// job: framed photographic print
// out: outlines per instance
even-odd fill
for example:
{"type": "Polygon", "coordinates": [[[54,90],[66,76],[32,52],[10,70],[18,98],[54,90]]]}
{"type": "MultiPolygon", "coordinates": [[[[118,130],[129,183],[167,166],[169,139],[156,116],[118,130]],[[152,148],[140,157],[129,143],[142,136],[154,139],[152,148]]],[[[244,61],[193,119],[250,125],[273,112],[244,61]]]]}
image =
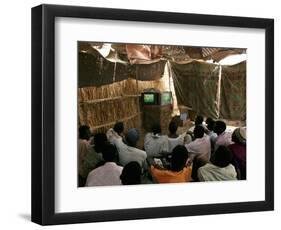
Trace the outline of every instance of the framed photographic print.
{"type": "Polygon", "coordinates": [[[32,9],[32,221],[44,225],[185,216],[274,210],[274,19],[268,19],[164,12],[52,5],[40,5],[32,9]]]}

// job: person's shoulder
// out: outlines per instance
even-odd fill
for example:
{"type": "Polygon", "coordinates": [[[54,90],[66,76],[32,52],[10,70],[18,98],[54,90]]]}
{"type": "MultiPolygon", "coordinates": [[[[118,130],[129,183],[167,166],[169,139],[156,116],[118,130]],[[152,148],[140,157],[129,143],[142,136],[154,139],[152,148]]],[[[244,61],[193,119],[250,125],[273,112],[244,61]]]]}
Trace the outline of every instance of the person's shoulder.
{"type": "Polygon", "coordinates": [[[209,134],[210,136],[214,136],[217,137],[218,136],[217,133],[216,133],[213,131],[212,130],[209,134]]]}
{"type": "Polygon", "coordinates": [[[113,128],[111,128],[107,130],[106,135],[108,136],[112,135],[113,131],[113,128]]]}
{"type": "Polygon", "coordinates": [[[236,170],[235,169],[234,165],[230,163],[227,167],[226,165],[226,169],[232,170],[236,170]]]}
{"type": "Polygon", "coordinates": [[[146,151],[139,149],[137,149],[138,153],[143,156],[146,157],[147,157],[147,155],[146,151]]]}
{"type": "Polygon", "coordinates": [[[219,134],[221,135],[218,135],[216,139],[216,143],[222,143],[223,142],[225,138],[223,134],[219,134]]]}
{"type": "Polygon", "coordinates": [[[166,141],[168,144],[169,139],[170,138],[166,135],[161,135],[159,139],[163,142],[165,143],[166,141]]]}
{"type": "Polygon", "coordinates": [[[98,166],[100,167],[96,168],[89,172],[88,177],[89,178],[93,177],[98,173],[103,170],[103,167],[105,166],[98,166]]]}
{"type": "Polygon", "coordinates": [[[217,139],[218,135],[214,132],[212,131],[209,135],[210,139],[214,140],[217,139]]]}
{"type": "Polygon", "coordinates": [[[169,173],[168,172],[168,170],[163,168],[156,167],[152,165],[151,168],[152,173],[154,174],[161,175],[169,173]]]}
{"type": "Polygon", "coordinates": [[[190,166],[185,166],[184,169],[183,169],[185,173],[191,173],[192,169],[192,167],[190,166]]]}
{"type": "Polygon", "coordinates": [[[232,136],[233,131],[229,129],[226,129],[224,133],[223,132],[223,136],[228,136],[226,137],[232,136]]]}
{"type": "Polygon", "coordinates": [[[123,170],[123,167],[119,165],[118,166],[115,162],[113,166],[113,167],[118,170],[121,171],[123,170]]]}
{"type": "Polygon", "coordinates": [[[189,149],[189,148],[193,146],[194,144],[192,140],[190,143],[184,145],[187,149],[188,151],[189,149]]]}
{"type": "Polygon", "coordinates": [[[151,138],[152,137],[152,133],[150,132],[149,132],[145,134],[145,138],[151,138]]]}
{"type": "Polygon", "coordinates": [[[112,145],[113,144],[118,148],[122,148],[123,149],[127,147],[127,144],[124,143],[122,138],[120,137],[121,138],[116,138],[112,141],[112,145]]]}
{"type": "Polygon", "coordinates": [[[206,134],[204,134],[203,138],[210,140],[210,136],[206,134]]]}
{"type": "Polygon", "coordinates": [[[119,165],[116,166],[122,171],[123,169],[123,167],[119,165]]]}
{"type": "Polygon", "coordinates": [[[217,167],[218,166],[212,165],[214,164],[207,162],[209,163],[207,163],[199,168],[198,171],[199,169],[204,170],[213,169],[217,167]]]}
{"type": "Polygon", "coordinates": [[[196,138],[196,139],[187,144],[186,147],[192,147],[197,145],[198,143],[199,141],[200,143],[200,139],[196,138]]]}
{"type": "Polygon", "coordinates": [[[146,151],[140,149],[136,147],[132,147],[128,146],[129,149],[133,152],[137,153],[141,155],[145,155],[144,154],[146,155],[146,151]]]}
{"type": "Polygon", "coordinates": [[[84,139],[79,139],[79,144],[84,145],[90,145],[89,141],[84,139]]]}
{"type": "Polygon", "coordinates": [[[178,135],[177,139],[180,140],[184,140],[184,139],[186,135],[187,134],[182,134],[178,135]]]}

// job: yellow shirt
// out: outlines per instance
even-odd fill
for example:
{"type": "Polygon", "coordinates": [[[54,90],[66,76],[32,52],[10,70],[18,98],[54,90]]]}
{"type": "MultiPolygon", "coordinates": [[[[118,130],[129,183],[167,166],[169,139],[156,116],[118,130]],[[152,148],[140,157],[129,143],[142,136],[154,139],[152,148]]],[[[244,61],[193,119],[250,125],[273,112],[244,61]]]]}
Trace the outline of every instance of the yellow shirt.
{"type": "Polygon", "coordinates": [[[166,170],[158,169],[153,166],[151,166],[151,172],[153,176],[158,182],[159,183],[173,183],[188,182],[192,180],[191,177],[192,168],[190,167],[184,167],[182,171],[176,172],[170,170],[166,170]]]}

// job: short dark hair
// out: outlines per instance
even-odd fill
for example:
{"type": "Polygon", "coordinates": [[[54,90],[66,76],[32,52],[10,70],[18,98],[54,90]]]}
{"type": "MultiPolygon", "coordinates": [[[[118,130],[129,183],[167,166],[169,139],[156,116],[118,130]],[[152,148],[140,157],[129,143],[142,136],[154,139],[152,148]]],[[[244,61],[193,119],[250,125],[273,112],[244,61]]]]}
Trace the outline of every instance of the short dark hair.
{"type": "Polygon", "coordinates": [[[169,125],[169,129],[170,133],[175,134],[177,132],[178,126],[176,122],[175,121],[171,121],[169,125]]]}
{"type": "Polygon", "coordinates": [[[216,120],[214,128],[214,132],[218,134],[218,135],[222,133],[226,130],[226,123],[223,121],[219,121],[221,120],[217,121],[216,120]]]}
{"type": "Polygon", "coordinates": [[[141,175],[142,171],[141,167],[138,162],[132,161],[125,165],[120,176],[121,181],[123,185],[132,185],[141,184],[141,175]]]}
{"type": "Polygon", "coordinates": [[[222,168],[228,166],[232,161],[233,156],[231,151],[225,146],[219,146],[217,150],[214,153],[211,159],[211,162],[215,165],[222,168]]]}
{"type": "Polygon", "coordinates": [[[208,117],[206,120],[206,122],[208,130],[213,131],[214,130],[215,122],[212,118],[208,117]]]}
{"type": "Polygon", "coordinates": [[[203,116],[199,115],[198,114],[195,120],[195,125],[199,125],[202,124],[204,119],[203,120],[203,116]]]}
{"type": "Polygon", "coordinates": [[[235,132],[233,132],[232,135],[232,142],[237,143],[241,143],[237,136],[235,132]]]}
{"type": "Polygon", "coordinates": [[[181,145],[177,145],[173,150],[172,152],[171,163],[171,170],[176,172],[181,171],[184,167],[188,158],[188,152],[185,146],[181,145]]]}
{"type": "Polygon", "coordinates": [[[194,137],[197,138],[202,138],[204,136],[204,132],[205,130],[203,126],[201,125],[196,125],[193,132],[194,133],[194,137]]]}
{"type": "Polygon", "coordinates": [[[116,158],[117,154],[117,150],[115,146],[109,143],[105,143],[102,148],[102,153],[103,159],[107,162],[114,162],[116,158]]]}
{"type": "Polygon", "coordinates": [[[79,127],[79,139],[83,139],[88,140],[90,139],[91,135],[90,127],[86,125],[83,125],[79,127]]]}
{"type": "Polygon", "coordinates": [[[94,136],[94,147],[96,152],[101,152],[102,148],[107,142],[107,140],[108,142],[107,137],[105,133],[96,133],[94,136]]]}
{"type": "Polygon", "coordinates": [[[124,123],[122,122],[116,122],[113,128],[115,132],[117,132],[119,134],[123,132],[124,130],[124,123]]]}
{"type": "Polygon", "coordinates": [[[162,130],[161,129],[160,123],[154,123],[152,126],[152,131],[154,135],[160,133],[161,133],[162,130]]]}

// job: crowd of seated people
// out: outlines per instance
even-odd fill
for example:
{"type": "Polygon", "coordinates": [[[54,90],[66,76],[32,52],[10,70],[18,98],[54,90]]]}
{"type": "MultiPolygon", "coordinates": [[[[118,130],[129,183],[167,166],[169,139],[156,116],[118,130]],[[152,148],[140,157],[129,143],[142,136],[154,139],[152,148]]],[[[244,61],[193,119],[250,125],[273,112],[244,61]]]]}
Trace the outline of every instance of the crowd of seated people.
{"type": "Polygon", "coordinates": [[[178,133],[178,124],[173,119],[167,126],[169,131],[168,135],[163,134],[161,128],[160,124],[154,124],[150,132],[145,135],[142,149],[136,147],[140,139],[140,131],[135,128],[131,128],[124,132],[125,128],[123,122],[118,122],[105,133],[97,133],[92,136],[89,126],[81,126],[79,129],[78,175],[79,186],[98,186],[121,185],[133,185],[149,183],[168,183],[210,181],[241,180],[246,180],[246,128],[242,127],[236,128],[233,132],[227,129],[226,123],[220,120],[216,121],[211,118],[207,118],[205,123],[202,116],[197,116],[194,127],[182,133],[178,133]]]}

